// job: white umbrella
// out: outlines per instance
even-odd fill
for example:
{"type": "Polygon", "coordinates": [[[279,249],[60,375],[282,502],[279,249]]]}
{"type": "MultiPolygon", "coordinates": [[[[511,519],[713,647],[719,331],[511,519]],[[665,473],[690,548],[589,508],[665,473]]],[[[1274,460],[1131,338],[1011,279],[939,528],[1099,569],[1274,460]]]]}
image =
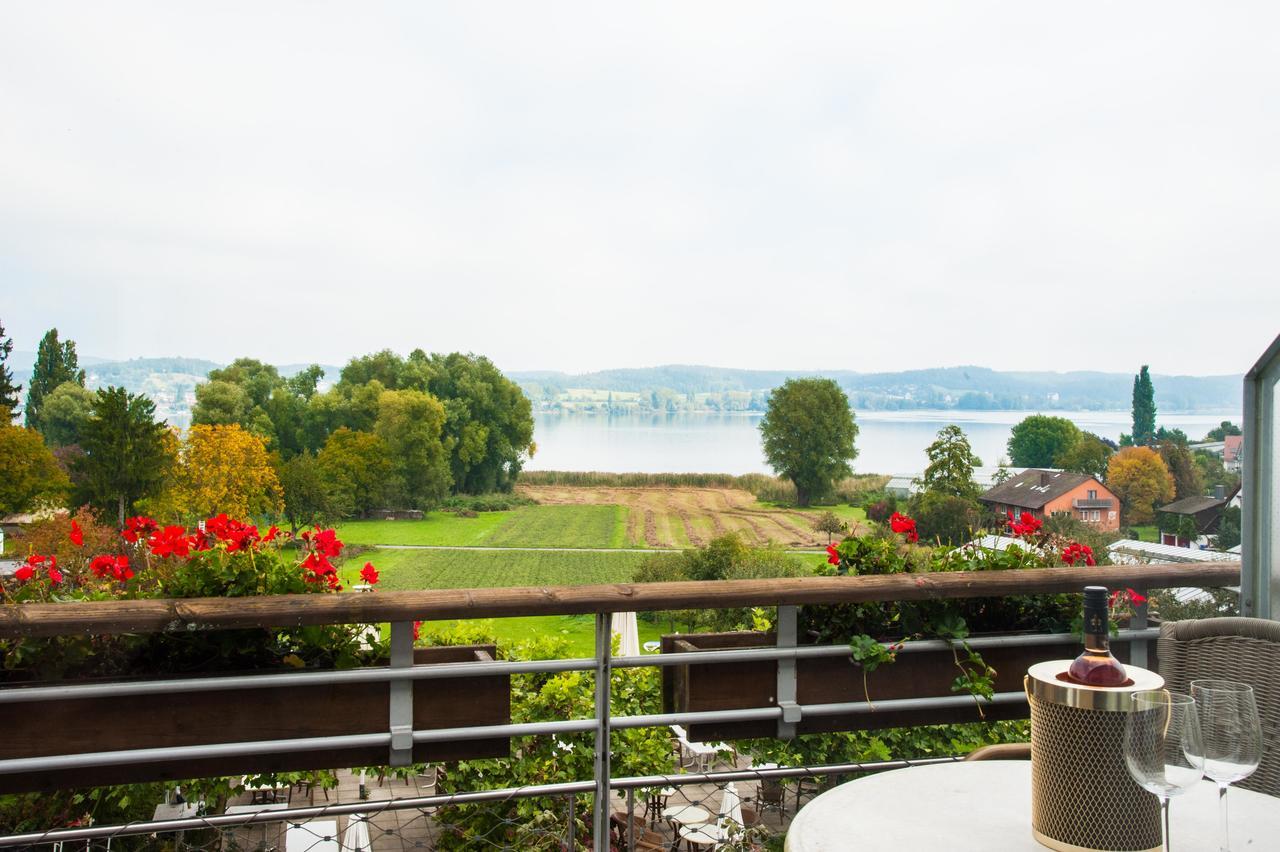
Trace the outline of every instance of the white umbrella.
{"type": "Polygon", "coordinates": [[[373,852],[368,828],[367,817],[361,814],[353,813],[348,818],[347,825],[341,841],[341,848],[343,852],[373,852]]]}
{"type": "Polygon", "coordinates": [[[636,612],[614,613],[612,620],[612,628],[614,635],[619,636],[619,655],[624,656],[640,656],[640,646],[636,612]]]}
{"type": "Polygon", "coordinates": [[[741,800],[734,782],[728,782],[724,790],[719,811],[719,826],[727,830],[731,828],[730,823],[742,827],[743,820],[741,800]]]}

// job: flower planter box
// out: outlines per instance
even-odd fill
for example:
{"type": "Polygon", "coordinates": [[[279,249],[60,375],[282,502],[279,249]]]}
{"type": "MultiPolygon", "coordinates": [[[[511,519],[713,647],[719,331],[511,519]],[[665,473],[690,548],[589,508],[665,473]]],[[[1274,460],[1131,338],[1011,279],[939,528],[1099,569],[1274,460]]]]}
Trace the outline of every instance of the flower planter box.
{"type": "MultiPolygon", "coordinates": [[[[868,692],[873,704],[883,700],[968,695],[950,691],[959,671],[949,650],[899,654],[894,662],[881,665],[867,677],[867,690],[864,694],[862,669],[848,657],[797,659],[797,700],[800,705],[865,702],[868,692]]],[[[777,661],[665,666],[663,672],[663,712],[691,712],[765,707],[776,705],[777,661]]],[[[795,729],[800,734],[1026,718],[1030,713],[1026,703],[985,706],[981,717],[972,698],[963,707],[902,711],[883,710],[834,716],[805,716],[795,729]]],[[[996,670],[995,692],[1022,692],[1024,673],[1033,663],[1075,656],[1077,644],[1045,643],[1023,646],[980,649],[983,659],[996,670]]],[[[774,646],[775,635],[753,632],[662,636],[662,654],[774,646]]],[[[773,719],[760,721],[694,724],[688,726],[688,738],[695,741],[717,741],[776,736],[777,724],[773,719]]],[[[1128,662],[1128,643],[1116,641],[1111,645],[1118,659],[1128,662]]],[[[1155,668],[1155,642],[1150,643],[1150,668],[1155,668]]]]}
{"type": "MultiPolygon", "coordinates": [[[[109,751],[387,732],[389,728],[389,691],[387,683],[303,686],[11,703],[3,705],[4,724],[0,726],[0,757],[11,759],[109,751]]],[[[171,761],[0,776],[0,793],[161,780],[388,764],[389,748],[384,746],[171,761]]],[[[509,723],[510,719],[510,676],[503,674],[413,681],[413,717],[416,730],[509,723]]],[[[500,737],[414,745],[414,762],[439,762],[509,755],[510,738],[500,737]]],[[[415,664],[493,661],[493,645],[418,648],[413,651],[415,664]]]]}

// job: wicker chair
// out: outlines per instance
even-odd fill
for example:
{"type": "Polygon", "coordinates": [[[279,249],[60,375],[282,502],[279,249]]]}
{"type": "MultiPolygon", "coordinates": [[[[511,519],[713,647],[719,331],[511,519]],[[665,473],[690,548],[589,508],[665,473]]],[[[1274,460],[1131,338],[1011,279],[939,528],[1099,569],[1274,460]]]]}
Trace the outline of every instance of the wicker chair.
{"type": "Polygon", "coordinates": [[[1232,617],[1166,623],[1161,626],[1158,648],[1159,670],[1170,690],[1189,693],[1191,681],[1198,678],[1224,678],[1248,683],[1253,686],[1263,731],[1264,748],[1262,761],[1257,771],[1236,786],[1280,797],[1280,622],[1257,619],[1232,617]]]}

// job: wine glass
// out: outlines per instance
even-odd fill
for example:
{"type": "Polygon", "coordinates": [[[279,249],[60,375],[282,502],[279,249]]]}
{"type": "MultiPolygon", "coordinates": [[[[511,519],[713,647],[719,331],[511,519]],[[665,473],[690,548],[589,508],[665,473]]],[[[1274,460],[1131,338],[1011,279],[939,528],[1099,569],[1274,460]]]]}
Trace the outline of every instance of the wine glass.
{"type": "Polygon", "coordinates": [[[1169,851],[1169,806],[1171,797],[1186,792],[1203,777],[1204,754],[1199,721],[1192,696],[1165,690],[1135,692],[1131,698],[1131,708],[1126,720],[1124,736],[1124,753],[1127,769],[1136,783],[1159,798],[1162,810],[1163,848],[1169,851]]]}
{"type": "Polygon", "coordinates": [[[1230,784],[1248,777],[1258,768],[1262,754],[1262,732],[1252,687],[1247,684],[1222,679],[1198,679],[1191,682],[1191,694],[1195,700],[1204,742],[1205,774],[1219,785],[1220,819],[1220,850],[1228,852],[1227,789],[1230,784]]]}

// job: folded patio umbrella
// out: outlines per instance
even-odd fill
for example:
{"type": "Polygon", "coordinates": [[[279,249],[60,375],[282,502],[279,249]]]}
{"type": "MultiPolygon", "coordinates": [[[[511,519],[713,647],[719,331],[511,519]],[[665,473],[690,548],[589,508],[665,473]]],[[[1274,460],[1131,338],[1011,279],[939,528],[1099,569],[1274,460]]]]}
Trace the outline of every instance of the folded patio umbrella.
{"type": "Polygon", "coordinates": [[[613,634],[619,637],[619,655],[624,656],[640,656],[640,645],[636,612],[631,612],[614,613],[612,621],[613,634]]]}
{"type": "Polygon", "coordinates": [[[719,823],[722,828],[729,828],[728,823],[733,823],[740,827],[743,823],[742,807],[741,800],[734,782],[728,782],[725,787],[721,802],[719,814],[719,823]]]}
{"type": "Polygon", "coordinates": [[[342,837],[341,846],[342,852],[373,852],[368,827],[367,819],[363,814],[353,813],[348,818],[346,829],[342,837]]]}

